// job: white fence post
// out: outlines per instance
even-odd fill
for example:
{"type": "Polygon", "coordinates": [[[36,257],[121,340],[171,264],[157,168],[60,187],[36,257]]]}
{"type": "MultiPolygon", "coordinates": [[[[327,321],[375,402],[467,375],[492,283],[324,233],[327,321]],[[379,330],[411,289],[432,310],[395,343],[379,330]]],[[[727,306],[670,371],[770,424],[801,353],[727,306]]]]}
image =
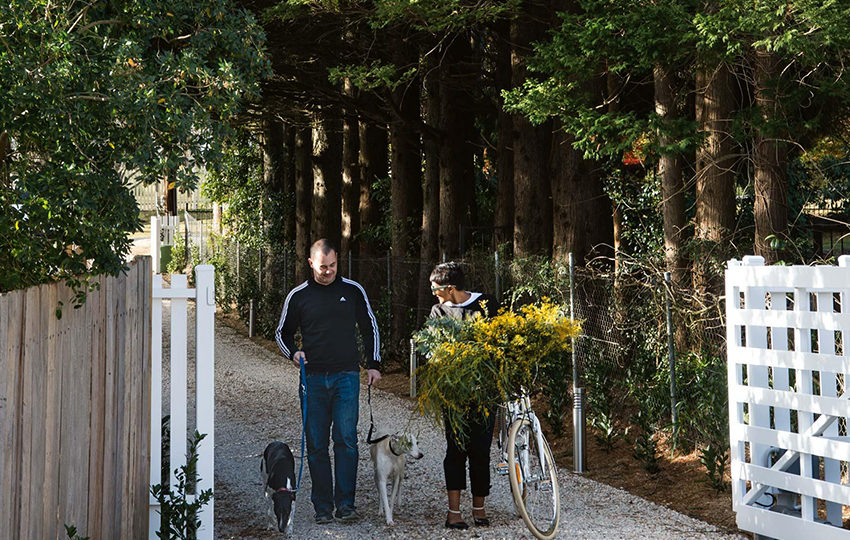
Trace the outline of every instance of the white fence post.
{"type": "Polygon", "coordinates": [[[849,408],[846,386],[850,365],[846,342],[850,326],[850,307],[846,303],[850,282],[850,257],[839,259],[839,268],[827,266],[764,267],[762,258],[746,257],[743,262],[729,261],[726,273],[726,307],[729,407],[733,504],[739,528],[777,539],[817,538],[827,540],[849,540],[850,531],[841,528],[841,512],[850,505],[850,486],[841,483],[841,466],[850,463],[850,436],[840,434],[836,420],[847,417],[849,408]],[[788,303],[793,296],[793,309],[788,303]]]}
{"type": "MultiPolygon", "coordinates": [[[[196,422],[198,431],[207,436],[200,444],[197,470],[199,479],[196,489],[198,493],[206,489],[214,489],[214,450],[215,446],[214,419],[214,331],[215,297],[214,270],[213,265],[199,265],[195,267],[196,295],[196,387],[197,391],[196,406],[196,422]]],[[[198,540],[213,539],[214,519],[214,499],[201,508],[200,518],[202,524],[198,534],[198,540]]]]}
{"type": "Polygon", "coordinates": [[[160,245],[161,241],[160,220],[158,216],[152,216],[151,219],[150,243],[151,247],[152,267],[152,272],[155,274],[161,274],[160,263],[160,245]]]}
{"type": "MultiPolygon", "coordinates": [[[[198,457],[196,494],[214,487],[214,322],[215,305],[214,268],[210,265],[200,265],[195,269],[196,289],[188,288],[187,275],[171,274],[171,288],[164,288],[161,274],[154,274],[153,279],[151,370],[151,446],[150,481],[152,485],[161,483],[161,461],[162,375],[162,315],[163,299],[171,299],[170,386],[170,486],[172,490],[178,485],[174,471],[186,464],[188,393],[187,344],[188,299],[196,299],[195,381],[196,430],[206,436],[198,447],[198,457]]],[[[198,540],[211,540],[214,536],[214,502],[210,501],[202,508],[198,517],[202,522],[197,534],[198,540]]],[[[160,527],[159,504],[151,497],[149,515],[149,539],[154,540],[160,527]]]]}

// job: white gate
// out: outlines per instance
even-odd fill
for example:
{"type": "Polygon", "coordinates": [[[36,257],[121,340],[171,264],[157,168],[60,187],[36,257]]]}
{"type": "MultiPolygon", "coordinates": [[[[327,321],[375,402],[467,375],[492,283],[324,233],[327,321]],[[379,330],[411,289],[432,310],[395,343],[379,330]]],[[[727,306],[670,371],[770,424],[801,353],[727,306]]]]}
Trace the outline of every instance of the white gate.
{"type": "MultiPolygon", "coordinates": [[[[161,477],[162,353],[162,321],[163,299],[171,299],[170,352],[170,483],[173,490],[178,483],[173,471],[186,463],[188,394],[187,341],[188,299],[195,299],[196,311],[195,354],[195,423],[197,431],[206,435],[199,445],[197,493],[214,487],[214,319],[215,307],[214,270],[213,265],[200,265],[195,268],[195,289],[188,288],[186,275],[172,274],[170,288],[164,288],[161,274],[153,274],[151,401],[151,442],[150,479],[151,485],[159,484],[161,477]]],[[[200,540],[211,540],[213,536],[214,501],[210,501],[200,512],[201,526],[196,537],[200,540]]],[[[149,517],[150,521],[149,538],[155,539],[160,525],[159,505],[151,495],[149,517]]]]}
{"type": "Polygon", "coordinates": [[[850,445],[846,419],[850,414],[846,385],[850,371],[850,350],[845,342],[850,336],[850,255],[839,258],[839,266],[765,266],[763,257],[745,257],[743,262],[732,259],[726,271],[726,296],[729,405],[733,506],[740,529],[779,539],[849,540],[850,531],[841,528],[843,507],[850,506],[850,486],[841,482],[841,471],[850,462],[850,445]]]}

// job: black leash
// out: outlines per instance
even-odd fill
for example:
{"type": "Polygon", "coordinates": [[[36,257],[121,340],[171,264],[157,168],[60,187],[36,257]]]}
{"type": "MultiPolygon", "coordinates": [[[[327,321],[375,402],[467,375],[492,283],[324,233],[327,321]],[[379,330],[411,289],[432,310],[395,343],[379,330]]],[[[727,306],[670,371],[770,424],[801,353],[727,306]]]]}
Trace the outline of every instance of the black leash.
{"type": "Polygon", "coordinates": [[[379,442],[389,437],[389,435],[384,435],[376,439],[372,439],[372,435],[374,430],[374,423],[372,407],[371,402],[371,383],[367,387],[367,399],[369,408],[370,418],[370,426],[366,442],[369,444],[374,444],[379,442]]]}

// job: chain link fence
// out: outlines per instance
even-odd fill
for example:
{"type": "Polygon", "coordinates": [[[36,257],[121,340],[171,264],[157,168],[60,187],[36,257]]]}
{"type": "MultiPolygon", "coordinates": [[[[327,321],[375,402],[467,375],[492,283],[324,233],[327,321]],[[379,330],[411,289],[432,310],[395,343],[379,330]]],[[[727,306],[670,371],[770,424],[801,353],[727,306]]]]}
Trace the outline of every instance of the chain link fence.
{"type": "MultiPolygon", "coordinates": [[[[572,310],[584,329],[575,344],[575,369],[564,370],[561,395],[548,395],[544,414],[556,435],[567,434],[574,386],[585,388],[587,418],[593,438],[604,448],[625,440],[634,447],[634,456],[650,471],[658,468],[661,432],[672,436],[672,444],[683,450],[699,449],[707,468],[713,467],[718,489],[722,488],[725,461],[728,457],[725,355],[725,333],[720,295],[694,294],[693,287],[671,285],[660,270],[632,265],[614,274],[611,263],[574,268],[574,296],[572,310]]],[[[210,249],[205,261],[217,265],[219,306],[236,310],[253,332],[273,337],[286,293],[309,272],[306,261],[297,260],[291,246],[270,251],[218,236],[208,242],[210,249]]],[[[370,257],[339,257],[337,273],[360,283],[366,291],[381,332],[382,356],[389,368],[408,369],[409,338],[427,316],[434,301],[427,279],[435,261],[395,258],[383,253],[370,257]]],[[[467,289],[493,293],[505,308],[545,298],[570,306],[570,270],[567,264],[540,258],[510,260],[498,251],[476,251],[461,258],[467,278],[467,289]]]]}

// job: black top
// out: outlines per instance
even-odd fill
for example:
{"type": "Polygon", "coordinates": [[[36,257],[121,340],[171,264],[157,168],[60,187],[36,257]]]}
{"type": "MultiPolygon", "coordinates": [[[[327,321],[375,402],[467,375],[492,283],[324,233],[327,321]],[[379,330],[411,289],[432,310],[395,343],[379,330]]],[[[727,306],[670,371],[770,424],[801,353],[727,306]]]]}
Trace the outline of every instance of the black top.
{"type": "Polygon", "coordinates": [[[276,340],[285,357],[291,358],[296,349],[294,338],[297,330],[301,329],[302,349],[306,355],[306,369],[307,373],[355,371],[360,369],[360,356],[356,341],[355,326],[359,329],[367,358],[366,365],[368,369],[380,369],[380,346],[378,325],[362,286],[354,281],[339,276],[329,285],[319,284],[312,278],[291,290],[286,298],[276,333],[276,340]]]}
{"type": "Polygon", "coordinates": [[[451,317],[457,319],[464,320],[473,316],[477,313],[485,317],[490,317],[497,313],[497,301],[493,296],[476,292],[471,292],[469,299],[461,304],[455,304],[451,302],[440,303],[433,305],[429,317],[451,317]]]}

